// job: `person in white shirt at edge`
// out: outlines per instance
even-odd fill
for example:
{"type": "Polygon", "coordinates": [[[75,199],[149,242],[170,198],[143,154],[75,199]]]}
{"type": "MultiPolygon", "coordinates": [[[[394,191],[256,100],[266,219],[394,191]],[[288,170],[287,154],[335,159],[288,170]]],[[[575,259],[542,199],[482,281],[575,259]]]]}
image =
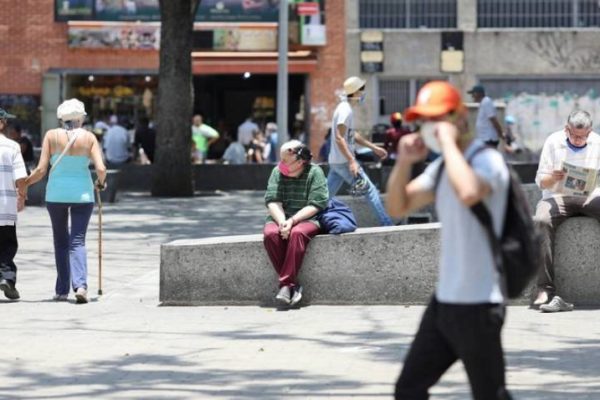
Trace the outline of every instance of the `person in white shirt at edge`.
{"type": "Polygon", "coordinates": [[[566,161],[576,166],[600,170],[600,136],[592,130],[592,119],[589,113],[583,110],[573,111],[569,116],[564,129],[553,133],[547,137],[543,147],[536,176],[536,183],[542,190],[542,199],[537,205],[534,219],[539,228],[542,235],[542,266],[539,271],[537,283],[537,294],[532,304],[534,309],[539,307],[542,312],[572,311],[573,305],[564,301],[561,297],[556,295],[554,276],[553,254],[555,235],[558,226],[568,218],[579,215],[584,215],[600,220],[600,189],[594,190],[589,197],[577,196],[565,196],[558,192],[560,185],[565,180],[565,174],[562,170],[562,162],[566,161]]]}
{"type": "Polygon", "coordinates": [[[492,99],[485,95],[485,88],[480,85],[476,85],[467,93],[471,94],[473,101],[479,103],[479,108],[476,123],[476,130],[477,138],[484,142],[488,146],[495,148],[497,147],[501,138],[504,138],[503,130],[496,116],[496,110],[492,99]]]}
{"type": "Polygon", "coordinates": [[[504,356],[501,341],[501,331],[505,316],[505,298],[485,230],[470,208],[481,201],[490,212],[495,233],[500,236],[506,211],[509,182],[509,172],[501,154],[474,138],[468,127],[467,112],[457,89],[445,81],[428,82],[419,92],[416,104],[405,111],[405,121],[421,121],[421,132],[402,136],[398,146],[398,157],[387,184],[387,211],[394,217],[402,217],[434,201],[441,224],[441,254],[439,264],[439,276],[435,293],[426,309],[396,385],[394,397],[398,400],[424,400],[429,398],[428,390],[456,360],[461,359],[469,379],[474,400],[512,399],[506,388],[504,356]],[[410,180],[412,166],[426,158],[429,149],[442,155],[428,166],[424,172],[414,180],[410,180]],[[443,160],[444,166],[436,191],[436,178],[443,160]]]}
{"type": "Polygon", "coordinates": [[[7,120],[17,118],[11,114],[0,108],[0,291],[4,292],[4,296],[11,300],[18,300],[21,296],[16,288],[17,268],[14,260],[18,247],[16,228],[17,220],[17,212],[23,210],[26,194],[26,186],[25,181],[27,174],[19,143],[7,138],[4,133],[8,125],[7,120]]]}
{"type": "Polygon", "coordinates": [[[254,136],[254,133],[259,131],[259,126],[253,122],[251,115],[238,127],[238,135],[237,137],[239,142],[247,149],[248,149],[254,136]]]}
{"type": "Polygon", "coordinates": [[[364,196],[377,216],[382,226],[394,225],[392,219],[388,216],[382,203],[377,189],[355,159],[355,142],[370,149],[383,160],[387,157],[387,151],[364,138],[354,128],[354,108],[363,104],[365,97],[365,81],[357,77],[348,77],[344,83],[344,95],[334,112],[332,120],[332,133],[330,137],[330,150],[328,158],[329,168],[327,179],[330,198],[334,197],[345,182],[350,185],[359,178],[363,179],[367,186],[364,196]]]}
{"type": "Polygon", "coordinates": [[[105,154],[106,160],[110,167],[119,167],[131,160],[131,149],[130,151],[131,142],[129,134],[125,128],[120,124],[117,115],[110,116],[110,127],[104,136],[103,141],[103,147],[105,154]]]}

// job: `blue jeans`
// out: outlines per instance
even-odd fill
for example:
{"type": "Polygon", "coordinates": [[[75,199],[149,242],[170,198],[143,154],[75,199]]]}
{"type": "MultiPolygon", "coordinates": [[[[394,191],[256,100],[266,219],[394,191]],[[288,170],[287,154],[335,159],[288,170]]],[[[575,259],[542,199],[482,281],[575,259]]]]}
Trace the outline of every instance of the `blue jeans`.
{"type": "MultiPolygon", "coordinates": [[[[329,164],[329,172],[327,178],[328,189],[330,198],[334,197],[340,189],[344,182],[351,185],[355,178],[351,174],[348,163],[342,164],[329,164]]],[[[389,226],[394,224],[393,222],[386,212],[377,189],[362,169],[359,172],[368,183],[368,190],[365,194],[366,199],[377,216],[382,226],[389,226]]]]}
{"type": "Polygon", "coordinates": [[[87,288],[87,258],[85,242],[88,224],[94,207],[94,203],[64,203],[48,202],[47,207],[52,224],[57,274],[55,293],[59,295],[69,294],[69,286],[71,283],[74,291],[80,288],[87,288]],[[71,228],[69,233],[69,213],[71,217],[71,228]]]}

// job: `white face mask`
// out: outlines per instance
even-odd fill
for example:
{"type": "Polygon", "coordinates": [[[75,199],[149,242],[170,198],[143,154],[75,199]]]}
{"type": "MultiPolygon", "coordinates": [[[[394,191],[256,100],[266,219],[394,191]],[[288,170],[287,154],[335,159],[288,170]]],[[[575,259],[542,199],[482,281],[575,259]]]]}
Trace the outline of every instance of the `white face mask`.
{"type": "Polygon", "coordinates": [[[421,125],[420,130],[420,134],[426,146],[431,150],[436,153],[442,153],[441,147],[437,138],[436,133],[437,129],[436,122],[426,122],[421,125]]]}

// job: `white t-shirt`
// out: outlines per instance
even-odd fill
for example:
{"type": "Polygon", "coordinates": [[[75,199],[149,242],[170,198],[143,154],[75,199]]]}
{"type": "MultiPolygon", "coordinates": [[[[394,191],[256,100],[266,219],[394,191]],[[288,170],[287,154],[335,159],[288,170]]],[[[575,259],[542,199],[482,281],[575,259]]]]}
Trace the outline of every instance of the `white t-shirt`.
{"type": "Polygon", "coordinates": [[[497,141],[499,138],[494,126],[489,119],[496,116],[496,110],[491,97],[485,96],[480,103],[476,123],[476,130],[477,138],[484,142],[491,140],[497,141]]]}
{"type": "MultiPolygon", "coordinates": [[[[586,147],[578,151],[572,150],[567,144],[567,136],[564,130],[560,130],[547,137],[542,150],[536,176],[536,183],[539,187],[543,176],[552,174],[552,171],[561,169],[563,160],[577,166],[599,170],[600,168],[600,135],[594,132],[589,133],[586,147]]],[[[542,195],[544,199],[560,194],[556,192],[558,186],[543,190],[542,195]]],[[[591,195],[596,196],[600,195],[600,189],[597,188],[591,195]]]]}
{"type": "Polygon", "coordinates": [[[334,112],[333,115],[331,127],[332,131],[330,137],[331,145],[328,160],[329,164],[340,164],[349,162],[339,148],[335,139],[336,130],[338,125],[344,125],[346,128],[346,132],[344,137],[348,145],[351,154],[354,155],[355,141],[354,136],[355,132],[354,130],[353,111],[351,106],[348,101],[345,99],[339,103],[334,112]]]}
{"type": "MultiPolygon", "coordinates": [[[[441,223],[441,254],[439,268],[439,275],[436,292],[438,302],[456,304],[501,303],[505,300],[500,287],[498,273],[492,257],[491,247],[484,228],[470,209],[461,203],[449,181],[446,168],[444,169],[437,189],[435,206],[441,223]]],[[[492,217],[495,233],[500,237],[506,210],[509,181],[509,172],[501,154],[493,149],[485,149],[476,154],[470,163],[476,174],[490,186],[491,192],[483,201],[492,217]]],[[[425,190],[434,190],[435,179],[443,157],[438,157],[417,179],[425,190]]],[[[466,149],[465,156],[467,160],[483,143],[476,140],[466,149]]]]}
{"type": "Polygon", "coordinates": [[[0,134],[0,226],[12,226],[16,225],[17,219],[17,192],[15,182],[19,179],[26,178],[27,174],[24,161],[22,157],[20,145],[16,142],[7,138],[2,134],[0,134]]]}
{"type": "Polygon", "coordinates": [[[260,130],[257,124],[248,119],[238,127],[238,142],[247,147],[251,142],[253,138],[253,132],[260,130]]]}

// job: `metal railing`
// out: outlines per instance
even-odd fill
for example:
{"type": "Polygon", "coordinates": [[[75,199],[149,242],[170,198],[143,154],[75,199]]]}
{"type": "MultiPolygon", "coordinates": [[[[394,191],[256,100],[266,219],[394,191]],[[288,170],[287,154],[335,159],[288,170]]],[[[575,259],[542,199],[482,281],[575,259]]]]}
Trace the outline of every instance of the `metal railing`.
{"type": "Polygon", "coordinates": [[[477,19],[479,28],[571,28],[600,27],[600,4],[598,0],[477,0],[477,19]]]}
{"type": "Polygon", "coordinates": [[[457,24],[457,0],[359,0],[359,24],[360,28],[372,28],[383,29],[387,28],[396,29],[435,28],[456,28],[457,24]]]}

